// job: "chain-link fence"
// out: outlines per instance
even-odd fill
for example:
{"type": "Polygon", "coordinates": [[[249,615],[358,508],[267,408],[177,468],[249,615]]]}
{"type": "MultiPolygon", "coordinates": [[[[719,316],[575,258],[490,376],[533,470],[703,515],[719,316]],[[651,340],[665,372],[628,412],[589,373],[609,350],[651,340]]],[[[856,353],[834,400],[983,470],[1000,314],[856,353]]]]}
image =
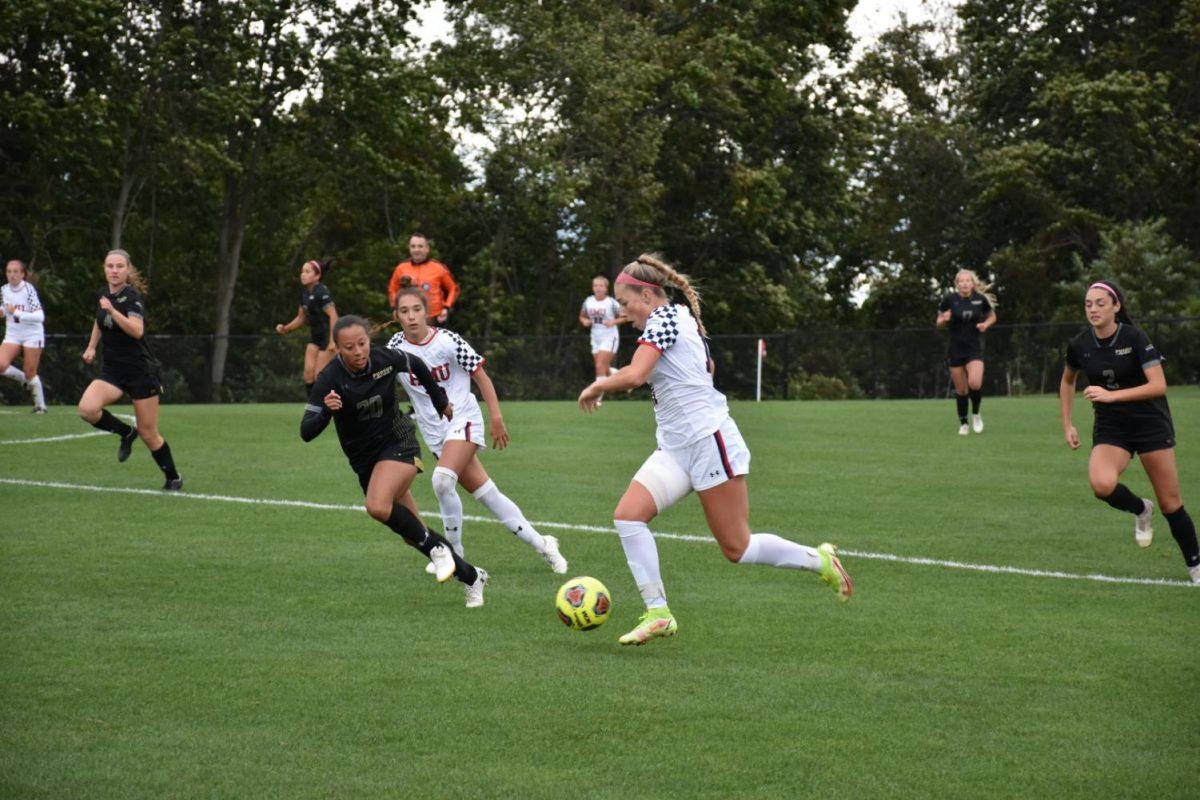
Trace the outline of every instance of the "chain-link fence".
{"type": "MultiPolygon", "coordinates": [[[[945,362],[946,334],[931,328],[883,330],[799,330],[780,333],[715,335],[711,341],[718,388],[733,398],[748,399],[755,397],[758,340],[767,342],[762,378],[763,399],[911,398],[942,397],[949,393],[949,377],[945,362]]],[[[573,399],[594,373],[587,334],[563,336],[499,336],[472,342],[487,358],[487,369],[503,398],[516,400],[573,399]]],[[[1084,328],[1079,323],[996,325],[985,335],[985,392],[992,395],[1056,392],[1066,342],[1084,328]]],[[[220,400],[230,402],[300,401],[303,397],[301,375],[305,338],[254,335],[232,336],[220,400]]],[[[165,402],[208,402],[212,397],[210,377],[213,336],[153,335],[147,340],[161,363],[165,402]]],[[[40,369],[50,403],[74,404],[99,368],[83,364],[80,356],[88,339],[77,335],[50,335],[40,369]]],[[[1200,318],[1147,319],[1142,325],[1165,357],[1169,384],[1200,384],[1200,318]]],[[[7,404],[28,404],[28,394],[14,381],[0,380],[0,393],[7,404]]],[[[625,330],[616,364],[627,363],[635,347],[635,332],[625,330]]]]}

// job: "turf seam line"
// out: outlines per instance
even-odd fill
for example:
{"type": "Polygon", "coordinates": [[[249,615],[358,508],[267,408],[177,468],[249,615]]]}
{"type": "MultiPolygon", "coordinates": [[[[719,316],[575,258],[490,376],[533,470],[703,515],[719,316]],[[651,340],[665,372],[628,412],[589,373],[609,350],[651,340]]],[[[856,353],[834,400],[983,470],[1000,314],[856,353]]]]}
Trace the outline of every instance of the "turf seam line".
{"type": "MultiPolygon", "coordinates": [[[[932,566],[988,573],[1071,580],[1082,580],[1111,584],[1196,587],[1189,581],[1171,579],[1112,576],[1097,573],[1083,574],[1000,565],[993,565],[839,548],[840,554],[858,558],[924,566],[932,566]]],[[[241,504],[337,511],[364,512],[365,506],[282,499],[259,498],[187,492],[181,493],[141,488],[104,486],[0,477],[0,484],[42,488],[153,496],[173,500],[203,500],[241,504]]],[[[612,527],[544,521],[530,521],[537,528],[616,534],[612,527]]],[[[655,531],[654,536],[660,539],[715,544],[713,537],[655,531]]],[[[491,516],[463,515],[465,521],[502,524],[491,516]]],[[[424,515],[440,517],[438,513],[422,511],[424,515]]]]}

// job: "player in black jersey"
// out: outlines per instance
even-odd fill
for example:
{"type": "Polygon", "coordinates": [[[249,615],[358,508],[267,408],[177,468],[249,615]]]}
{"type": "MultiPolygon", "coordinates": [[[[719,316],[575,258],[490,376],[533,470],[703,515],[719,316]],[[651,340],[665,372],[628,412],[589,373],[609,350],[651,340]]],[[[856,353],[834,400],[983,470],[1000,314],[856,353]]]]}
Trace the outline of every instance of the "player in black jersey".
{"type": "Polygon", "coordinates": [[[102,356],[100,376],[89,384],[78,404],[79,415],[94,427],[120,435],[118,459],[122,463],[129,457],[135,438],[141,437],[165,477],[164,490],[175,491],[182,489],[183,481],[176,468],[169,446],[158,431],[159,396],[161,391],[158,362],[146,344],[145,310],[143,296],[146,290],[145,284],[126,251],[115,248],[106,255],[104,265],[107,287],[97,293],[97,311],[88,346],[82,356],[85,363],[93,363],[99,345],[102,356]],[[136,430],[107,411],[105,407],[120,400],[124,393],[129,395],[135,408],[136,430]]]}
{"type": "Polygon", "coordinates": [[[398,413],[395,395],[397,373],[409,372],[430,395],[439,414],[448,419],[454,413],[446,395],[421,359],[402,352],[371,346],[366,320],[349,314],[333,325],[333,339],[338,350],[335,359],[318,375],[301,423],[301,436],[306,443],[319,435],[333,418],[340,444],[364,491],[367,512],[431,559],[439,583],[455,577],[468,587],[466,606],[481,607],[488,574],[459,557],[443,537],[427,528],[415,512],[416,505],[409,492],[412,482],[421,469],[415,425],[406,415],[398,413]]]}
{"type": "Polygon", "coordinates": [[[329,263],[311,259],[302,266],[300,274],[301,292],[297,316],[287,323],[275,325],[277,334],[285,335],[307,323],[310,327],[310,343],[306,346],[303,369],[303,378],[307,392],[311,390],[316,377],[333,359],[336,349],[331,340],[331,328],[337,322],[338,316],[331,293],[322,281],[329,269],[329,263]]]}
{"type": "Polygon", "coordinates": [[[1166,395],[1167,386],[1159,353],[1144,332],[1133,325],[1121,291],[1111,282],[1096,282],[1087,289],[1085,307],[1090,327],[1069,341],[1060,389],[1064,436],[1073,450],[1080,446],[1079,435],[1071,420],[1077,375],[1085,372],[1089,384],[1083,393],[1094,405],[1093,446],[1089,462],[1089,478],[1095,495],[1113,507],[1135,515],[1135,542],[1144,549],[1152,544],[1153,502],[1139,497],[1118,480],[1136,453],[1139,457],[1195,583],[1200,583],[1200,550],[1193,521],[1183,506],[1175,455],[1175,434],[1166,395]]]}
{"type": "Polygon", "coordinates": [[[957,412],[960,423],[959,435],[968,435],[969,429],[967,417],[968,397],[972,408],[972,429],[979,434],[985,429],[980,413],[984,372],[982,333],[996,323],[995,298],[989,293],[990,285],[982,283],[973,270],[959,270],[955,277],[956,291],[945,295],[939,305],[939,313],[936,319],[937,327],[949,327],[948,362],[956,395],[957,412]]]}

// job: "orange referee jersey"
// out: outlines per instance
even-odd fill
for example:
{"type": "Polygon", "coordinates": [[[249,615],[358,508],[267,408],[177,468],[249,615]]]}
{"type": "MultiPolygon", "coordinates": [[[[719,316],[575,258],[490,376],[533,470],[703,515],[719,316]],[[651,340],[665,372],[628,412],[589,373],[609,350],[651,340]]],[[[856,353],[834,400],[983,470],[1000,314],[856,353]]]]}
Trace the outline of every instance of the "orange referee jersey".
{"type": "Polygon", "coordinates": [[[428,316],[434,317],[441,313],[443,308],[452,308],[459,295],[459,286],[446,266],[437,260],[428,259],[418,264],[408,261],[400,263],[395,269],[389,284],[389,305],[394,308],[398,294],[402,286],[402,278],[409,277],[413,285],[421,289],[428,298],[428,316]]]}

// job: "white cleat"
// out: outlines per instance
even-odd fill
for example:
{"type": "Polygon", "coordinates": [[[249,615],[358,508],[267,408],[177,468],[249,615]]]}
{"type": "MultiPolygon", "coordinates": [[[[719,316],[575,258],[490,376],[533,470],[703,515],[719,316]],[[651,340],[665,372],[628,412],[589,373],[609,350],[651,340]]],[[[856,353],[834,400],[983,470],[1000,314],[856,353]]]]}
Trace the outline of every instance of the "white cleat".
{"type": "Polygon", "coordinates": [[[960,436],[969,436],[969,426],[965,423],[961,424],[958,432],[960,436]]]}
{"type": "Polygon", "coordinates": [[[436,574],[437,568],[432,560],[427,563],[425,567],[425,573],[432,575],[436,574]]]}
{"type": "Polygon", "coordinates": [[[567,572],[568,566],[568,562],[562,555],[559,548],[559,541],[553,536],[543,535],[544,547],[540,554],[555,574],[563,574],[567,572]]]}
{"type": "Polygon", "coordinates": [[[1200,564],[1195,566],[1189,567],[1189,571],[1191,580],[1194,584],[1200,584],[1200,564]]]}
{"type": "Polygon", "coordinates": [[[474,608],[484,606],[484,589],[489,581],[488,573],[484,569],[476,567],[478,578],[473,584],[465,587],[466,597],[465,606],[468,608],[474,608]]]}
{"type": "Polygon", "coordinates": [[[979,434],[984,431],[984,424],[981,415],[977,414],[972,414],[972,429],[974,433],[979,434]]]}
{"type": "Polygon", "coordinates": [[[1135,529],[1134,534],[1137,545],[1142,548],[1147,548],[1151,546],[1153,539],[1153,532],[1152,523],[1154,511],[1154,505],[1152,501],[1142,498],[1146,509],[1135,517],[1135,529]]]}
{"type": "Polygon", "coordinates": [[[438,583],[444,583],[454,576],[456,570],[456,566],[450,550],[441,544],[432,548],[429,554],[430,562],[434,567],[434,574],[438,583]]]}

